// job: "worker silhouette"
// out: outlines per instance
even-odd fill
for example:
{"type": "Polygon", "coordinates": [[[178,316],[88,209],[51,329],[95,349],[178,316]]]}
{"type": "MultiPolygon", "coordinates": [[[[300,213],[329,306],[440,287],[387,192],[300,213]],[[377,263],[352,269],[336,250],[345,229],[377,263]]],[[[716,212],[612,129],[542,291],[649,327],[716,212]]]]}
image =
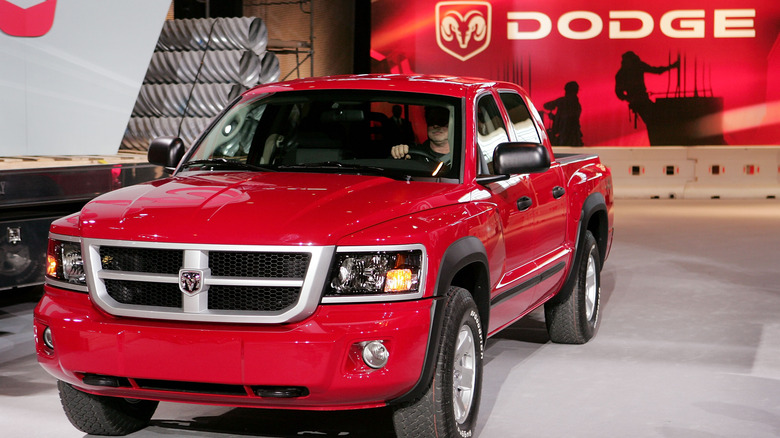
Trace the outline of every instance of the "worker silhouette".
{"type": "Polygon", "coordinates": [[[570,81],[564,85],[564,96],[552,101],[547,102],[543,105],[544,109],[550,112],[549,116],[552,121],[552,127],[549,132],[552,145],[583,146],[581,127],[580,124],[580,117],[582,110],[578,97],[579,85],[574,81],[570,81]]]}
{"type": "Polygon", "coordinates": [[[629,109],[639,116],[647,125],[652,122],[653,110],[653,102],[650,98],[647,90],[644,78],[645,73],[661,74],[675,68],[679,68],[679,60],[667,66],[661,66],[657,67],[651,66],[641,60],[639,56],[630,50],[622,55],[621,67],[615,77],[615,93],[620,100],[628,101],[629,109]]]}

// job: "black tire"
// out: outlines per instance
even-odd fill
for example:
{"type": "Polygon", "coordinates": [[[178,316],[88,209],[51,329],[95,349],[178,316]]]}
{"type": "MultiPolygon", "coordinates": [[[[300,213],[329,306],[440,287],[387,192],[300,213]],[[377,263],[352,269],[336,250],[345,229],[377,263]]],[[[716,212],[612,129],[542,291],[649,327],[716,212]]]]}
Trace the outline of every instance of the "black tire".
{"type": "Polygon", "coordinates": [[[578,271],[573,273],[576,277],[572,290],[560,292],[560,296],[553,299],[545,304],[545,317],[548,334],[552,342],[566,344],[583,344],[590,340],[597,332],[599,320],[600,300],[600,276],[601,264],[598,247],[595,239],[591,231],[586,231],[581,242],[583,251],[581,258],[575,266],[578,271]]]}
{"type": "Polygon", "coordinates": [[[35,247],[46,248],[37,244],[37,238],[30,238],[26,237],[27,243],[22,243],[14,244],[4,243],[0,244],[0,276],[3,280],[2,283],[13,285],[26,285],[42,281],[43,279],[43,258],[35,256],[36,252],[35,247]]]}
{"type": "Polygon", "coordinates": [[[477,307],[471,295],[467,290],[456,287],[450,287],[445,298],[445,314],[434,376],[425,394],[417,400],[393,408],[393,420],[397,436],[401,438],[458,438],[474,436],[481,393],[484,344],[482,328],[477,307]]]}
{"type": "Polygon", "coordinates": [[[118,436],[125,435],[140,430],[147,426],[156,409],[159,402],[144,400],[133,400],[121,398],[92,395],[81,391],[66,383],[59,381],[58,386],[61,402],[67,417],[76,428],[88,434],[118,436]]]}

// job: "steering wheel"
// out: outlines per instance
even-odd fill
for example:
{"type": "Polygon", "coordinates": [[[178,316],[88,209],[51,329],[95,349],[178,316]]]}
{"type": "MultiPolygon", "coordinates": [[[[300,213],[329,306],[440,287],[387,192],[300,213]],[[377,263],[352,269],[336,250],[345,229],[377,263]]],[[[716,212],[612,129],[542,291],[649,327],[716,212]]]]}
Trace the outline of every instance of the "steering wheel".
{"type": "Polygon", "coordinates": [[[431,169],[435,168],[434,176],[439,175],[443,175],[449,171],[451,163],[442,162],[428,151],[415,149],[415,150],[410,149],[406,154],[412,159],[425,164],[426,166],[430,166],[431,169]]]}
{"type": "Polygon", "coordinates": [[[429,153],[429,152],[425,150],[415,149],[409,149],[407,153],[411,159],[415,159],[419,161],[422,161],[426,163],[436,163],[439,161],[429,153]]]}

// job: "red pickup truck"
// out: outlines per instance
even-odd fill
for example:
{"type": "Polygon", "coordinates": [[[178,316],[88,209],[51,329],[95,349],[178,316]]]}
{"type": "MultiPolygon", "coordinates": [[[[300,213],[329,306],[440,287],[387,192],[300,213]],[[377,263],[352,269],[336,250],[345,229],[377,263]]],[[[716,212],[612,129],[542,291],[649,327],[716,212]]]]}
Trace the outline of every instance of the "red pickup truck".
{"type": "Polygon", "coordinates": [[[485,340],[543,304],[550,340],[562,343],[585,343],[595,334],[599,320],[600,270],[610,250],[613,227],[611,172],[593,155],[554,156],[537,112],[520,86],[509,83],[440,76],[359,75],[298,80],[255,87],[230,104],[188,151],[174,136],[153,140],[148,153],[150,162],[170,168],[171,177],[125,188],[95,198],[78,213],[53,222],[50,232],[45,292],[34,314],[37,357],[44,369],[58,379],[63,408],[74,426],[90,434],[122,435],[146,427],[159,401],[289,409],[338,410],[391,406],[397,434],[402,437],[473,436],[479,405],[485,340]]]}

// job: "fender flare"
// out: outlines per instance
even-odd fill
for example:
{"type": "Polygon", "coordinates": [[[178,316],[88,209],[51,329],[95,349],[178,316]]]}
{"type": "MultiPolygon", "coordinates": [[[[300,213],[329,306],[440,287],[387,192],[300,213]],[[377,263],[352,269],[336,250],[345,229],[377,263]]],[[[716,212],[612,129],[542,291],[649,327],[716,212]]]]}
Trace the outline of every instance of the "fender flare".
{"type": "Polygon", "coordinates": [[[455,241],[445,252],[442,258],[438,273],[434,296],[441,297],[445,295],[455,275],[459,270],[468,265],[475,262],[481,262],[485,267],[489,266],[487,254],[485,247],[479,239],[473,236],[468,236],[455,241]]]}
{"type": "MultiPolygon", "coordinates": [[[[605,199],[602,193],[598,192],[594,192],[587,197],[582,207],[576,234],[575,241],[574,257],[572,262],[566,275],[566,279],[558,294],[555,295],[550,301],[554,303],[566,299],[571,294],[577,277],[572,273],[578,272],[583,256],[581,243],[582,237],[587,230],[590,220],[596,213],[601,212],[607,214],[607,208],[605,199]]],[[[607,238],[606,236],[608,224],[602,224],[603,229],[596,238],[598,243],[599,249],[603,248],[607,238]]],[[[605,254],[600,254],[602,265],[603,265],[605,254]]]]}
{"type": "MultiPolygon", "coordinates": [[[[438,272],[431,311],[431,323],[422,371],[418,380],[408,392],[397,398],[388,402],[388,404],[400,404],[414,401],[423,395],[432,381],[440,348],[439,341],[443,326],[445,310],[443,298],[457,273],[464,267],[473,263],[480,263],[484,265],[485,269],[489,270],[487,252],[481,241],[472,235],[457,240],[449,246],[442,257],[438,272]]],[[[483,327],[487,327],[487,321],[481,321],[483,327]]],[[[481,317],[484,310],[478,306],[481,317]]],[[[489,307],[485,312],[489,313],[489,307]]]]}

